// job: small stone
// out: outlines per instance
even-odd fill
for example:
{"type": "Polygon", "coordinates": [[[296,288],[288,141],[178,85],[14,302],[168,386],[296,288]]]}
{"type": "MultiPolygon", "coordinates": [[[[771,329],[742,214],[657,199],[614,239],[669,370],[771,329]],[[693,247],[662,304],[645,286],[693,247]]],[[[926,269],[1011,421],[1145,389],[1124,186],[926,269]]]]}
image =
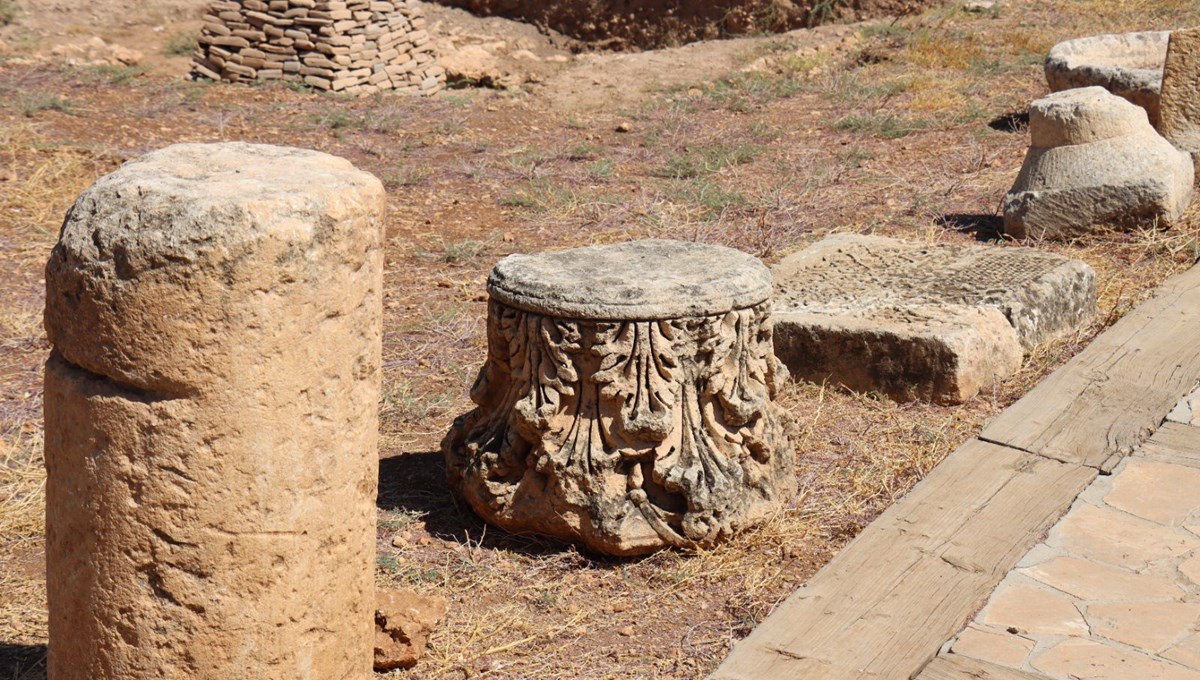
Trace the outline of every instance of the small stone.
{"type": "Polygon", "coordinates": [[[617,630],[618,634],[623,637],[630,637],[634,636],[636,632],[633,626],[625,626],[617,630]]]}
{"type": "Polygon", "coordinates": [[[424,653],[428,636],[446,613],[447,603],[445,599],[434,596],[421,596],[409,590],[376,590],[374,661],[374,669],[379,672],[414,667],[424,653]]]}
{"type": "Polygon", "coordinates": [[[963,5],[963,9],[968,12],[976,13],[980,13],[992,10],[996,7],[996,3],[991,0],[967,0],[963,5]]]}
{"type": "Polygon", "coordinates": [[[621,122],[615,127],[615,131],[621,133],[627,133],[632,131],[632,126],[627,122],[621,122]]]}
{"type": "Polygon", "coordinates": [[[401,535],[397,535],[392,539],[391,544],[394,547],[401,548],[406,547],[409,543],[408,539],[401,535]]]}
{"type": "Polygon", "coordinates": [[[772,268],[776,289],[774,350],[794,376],[817,382],[831,380],[854,390],[880,392],[899,402],[920,399],[943,403],[959,403],[1012,374],[1020,366],[1024,350],[1077,327],[1093,315],[1095,307],[1095,273],[1081,261],[1030,249],[911,243],[883,237],[836,233],[789,257],[772,268]]]}

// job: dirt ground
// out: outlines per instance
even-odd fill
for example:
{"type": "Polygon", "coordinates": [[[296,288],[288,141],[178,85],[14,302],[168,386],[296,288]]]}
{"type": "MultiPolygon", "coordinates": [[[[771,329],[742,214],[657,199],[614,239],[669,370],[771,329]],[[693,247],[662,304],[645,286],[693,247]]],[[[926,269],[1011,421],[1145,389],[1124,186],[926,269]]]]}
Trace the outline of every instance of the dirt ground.
{"type": "Polygon", "coordinates": [[[44,678],[46,623],[42,536],[41,365],[49,351],[41,328],[42,268],[64,213],[82,189],[129,158],[174,142],[235,140],[309,147],[343,156],[383,179],[389,191],[377,580],[446,596],[452,605],[421,664],[396,678],[700,678],[717,666],[727,651],[874,518],[970,434],[1197,256],[1200,219],[1195,213],[1171,231],[1110,232],[1073,243],[1034,245],[1084,259],[1100,274],[1100,314],[1092,326],[1035,350],[1020,374],[961,407],[901,404],[828,386],[793,383],[783,398],[798,424],[796,472],[802,491],[773,521],[717,549],[696,553],[668,551],[640,560],[607,560],[561,544],[490,530],[447,493],[438,443],[454,417],[470,408],[466,393],[484,356],[485,278],[492,265],[506,254],[660,236],[732,245],[772,262],[832,231],[884,234],[932,243],[996,239],[998,203],[1017,173],[1029,138],[1022,118],[1030,100],[1047,92],[1039,64],[1056,41],[1094,33],[1196,25],[1200,10],[1191,0],[1011,0],[976,14],[953,2],[907,18],[632,54],[573,53],[568,43],[519,24],[435,7],[429,12],[448,53],[479,45],[515,77],[502,89],[460,88],[431,99],[327,97],[282,86],[240,87],[186,82],[187,59],[178,46],[194,28],[199,2],[160,1],[75,3],[20,0],[13,20],[0,35],[0,289],[0,678],[44,678]],[[138,64],[69,64],[51,48],[95,36],[143,53],[138,64]]]}

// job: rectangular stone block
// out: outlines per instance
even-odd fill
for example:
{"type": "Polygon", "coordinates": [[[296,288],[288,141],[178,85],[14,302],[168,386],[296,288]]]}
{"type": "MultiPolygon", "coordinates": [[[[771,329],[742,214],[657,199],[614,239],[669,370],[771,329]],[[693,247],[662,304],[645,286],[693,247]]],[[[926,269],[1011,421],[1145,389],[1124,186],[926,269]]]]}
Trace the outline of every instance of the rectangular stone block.
{"type": "Polygon", "coordinates": [[[1170,36],[1161,89],[1159,132],[1178,148],[1192,154],[1194,161],[1200,151],[1200,28],[1173,30],[1170,36]]]}
{"type": "Polygon", "coordinates": [[[816,381],[831,381],[857,391],[877,391],[899,401],[918,399],[942,403],[960,403],[1019,369],[1024,351],[1082,324],[1095,313],[1095,273],[1083,262],[1027,248],[915,244],[879,237],[837,233],[782,261],[775,269],[775,352],[796,377],[816,381]]]}

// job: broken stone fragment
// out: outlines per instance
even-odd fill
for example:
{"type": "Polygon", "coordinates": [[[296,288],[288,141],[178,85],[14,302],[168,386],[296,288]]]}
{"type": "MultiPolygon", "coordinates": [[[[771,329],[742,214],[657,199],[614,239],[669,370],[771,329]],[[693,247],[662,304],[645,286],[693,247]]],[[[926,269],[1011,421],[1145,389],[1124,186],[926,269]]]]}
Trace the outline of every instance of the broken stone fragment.
{"type": "Polygon", "coordinates": [[[1200,28],[1172,31],[1163,76],[1161,103],[1161,121],[1158,127],[1163,136],[1178,148],[1191,154],[1194,160],[1200,151],[1200,28]]]}
{"type": "Polygon", "coordinates": [[[1109,93],[1099,86],[1056,92],[1032,103],[1030,111],[1031,146],[1016,181],[1003,201],[1005,231],[1013,237],[1063,239],[1075,237],[1101,226],[1171,225],[1179,219],[1191,201],[1194,167],[1190,156],[1174,147],[1151,127],[1145,110],[1109,93]]]}
{"type": "Polygon", "coordinates": [[[837,233],[785,259],[773,269],[775,288],[775,352],[794,376],[816,382],[831,381],[857,391],[877,391],[897,401],[924,400],[940,403],[961,403],[1019,369],[1024,353],[1038,344],[1080,326],[1095,313],[1095,273],[1083,262],[1025,248],[910,243],[883,237],[837,233]]]}
{"type": "Polygon", "coordinates": [[[376,593],[374,658],[374,669],[378,672],[413,667],[424,654],[428,636],[446,613],[448,604],[444,598],[433,596],[422,596],[411,591],[378,589],[376,593]]]}
{"type": "Polygon", "coordinates": [[[1131,33],[1098,35],[1061,42],[1050,50],[1044,63],[1044,72],[1050,88],[1054,92],[1093,86],[1103,87],[1110,92],[1146,109],[1150,122],[1157,127],[1159,116],[1160,91],[1170,31],[1149,31],[1131,33]]]}

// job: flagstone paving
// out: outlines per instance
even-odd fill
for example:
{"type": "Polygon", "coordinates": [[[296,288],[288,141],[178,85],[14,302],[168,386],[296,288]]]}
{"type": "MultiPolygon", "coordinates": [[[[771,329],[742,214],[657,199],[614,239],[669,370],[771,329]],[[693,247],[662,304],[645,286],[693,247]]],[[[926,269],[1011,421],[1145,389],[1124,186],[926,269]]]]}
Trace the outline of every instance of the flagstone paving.
{"type": "Polygon", "coordinates": [[[1111,475],[1098,477],[1041,543],[1033,548],[1003,580],[974,620],[944,648],[943,655],[966,657],[1023,673],[1016,677],[1055,680],[1200,680],[1200,426],[1195,425],[1192,404],[1200,405],[1200,389],[1174,408],[1162,430],[1115,468],[1111,475]]]}

